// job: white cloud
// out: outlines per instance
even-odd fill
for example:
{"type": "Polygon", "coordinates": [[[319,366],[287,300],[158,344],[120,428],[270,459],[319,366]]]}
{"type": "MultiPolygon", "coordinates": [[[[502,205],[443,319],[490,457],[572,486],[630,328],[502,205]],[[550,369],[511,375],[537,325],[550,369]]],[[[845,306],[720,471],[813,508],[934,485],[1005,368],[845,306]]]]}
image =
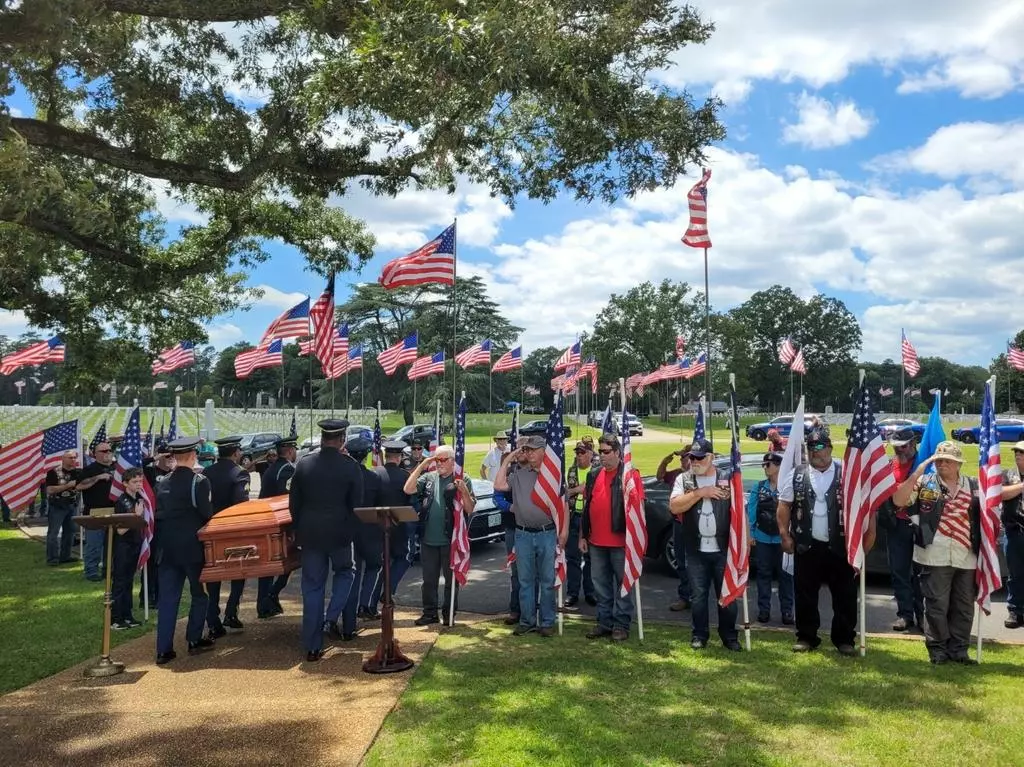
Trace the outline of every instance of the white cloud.
{"type": "Polygon", "coordinates": [[[205,226],[209,221],[209,214],[201,212],[193,205],[182,202],[171,188],[169,182],[161,179],[150,179],[149,183],[155,200],[156,209],[168,222],[188,225],[205,226]]]}
{"type": "Polygon", "coordinates": [[[860,112],[854,102],[848,100],[833,104],[827,100],[810,94],[805,91],[795,100],[799,118],[796,123],[786,124],[783,131],[783,140],[787,143],[796,143],[812,149],[820,149],[844,145],[867,135],[876,121],[871,115],[860,112]]]}
{"type": "Polygon", "coordinates": [[[254,308],[271,308],[283,310],[291,308],[301,301],[306,298],[306,294],[297,292],[285,292],[266,284],[260,284],[253,287],[262,292],[262,296],[251,303],[254,308]]]}
{"type": "Polygon", "coordinates": [[[1024,4],[1005,0],[981,0],[968,4],[951,0],[854,0],[843,4],[814,2],[810,0],[770,0],[756,4],[746,0],[720,0],[703,8],[703,16],[717,25],[707,46],[691,46],[676,54],[673,66],[662,76],[669,85],[710,84],[716,93],[745,93],[751,80],[801,81],[816,89],[841,80],[855,67],[872,63],[906,70],[919,67],[930,74],[910,73],[904,91],[938,87],[954,88],[965,95],[990,97],[1019,86],[1024,58],[1024,4]]]}
{"type": "Polygon", "coordinates": [[[4,335],[13,339],[28,331],[30,327],[26,317],[22,311],[18,310],[13,311],[0,309],[0,335],[4,335]]]}
{"type": "Polygon", "coordinates": [[[245,339],[245,334],[241,328],[234,324],[225,322],[209,326],[207,332],[210,344],[219,350],[245,339]]]}

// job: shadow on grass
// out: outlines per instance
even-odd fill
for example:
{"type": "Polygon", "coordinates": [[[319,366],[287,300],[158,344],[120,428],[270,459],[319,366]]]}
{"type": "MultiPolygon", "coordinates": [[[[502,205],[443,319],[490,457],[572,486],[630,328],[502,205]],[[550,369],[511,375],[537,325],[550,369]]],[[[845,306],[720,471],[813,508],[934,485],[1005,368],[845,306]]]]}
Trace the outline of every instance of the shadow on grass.
{"type": "MultiPolygon", "coordinates": [[[[979,667],[934,667],[921,659],[916,644],[893,642],[874,642],[867,658],[846,658],[828,650],[794,657],[789,635],[756,634],[752,653],[732,653],[716,648],[694,653],[670,628],[652,627],[642,647],[635,639],[623,645],[584,640],[584,623],[572,622],[562,639],[514,638],[504,629],[485,623],[442,636],[383,729],[368,758],[368,764],[445,764],[469,761],[475,764],[861,764],[884,763],[902,754],[919,763],[962,764],[978,753],[978,746],[962,736],[945,743],[951,734],[982,732],[1009,714],[1003,710],[991,723],[986,694],[1016,685],[1024,664],[1021,652],[1004,648],[986,649],[986,663],[979,667]],[[915,738],[930,733],[944,746],[935,752],[915,738]]],[[[990,744],[1007,764],[1022,745],[1018,727],[1009,739],[990,744]]]]}

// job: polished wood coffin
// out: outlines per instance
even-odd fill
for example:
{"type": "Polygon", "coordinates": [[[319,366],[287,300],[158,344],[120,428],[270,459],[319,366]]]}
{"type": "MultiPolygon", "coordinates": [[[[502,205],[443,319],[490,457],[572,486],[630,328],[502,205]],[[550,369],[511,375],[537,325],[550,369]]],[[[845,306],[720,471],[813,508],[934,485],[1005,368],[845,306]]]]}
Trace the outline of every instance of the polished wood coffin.
{"type": "Polygon", "coordinates": [[[197,534],[204,547],[204,564],[200,581],[208,582],[278,575],[299,568],[299,555],[295,542],[287,495],[272,498],[246,501],[218,512],[197,534]]]}

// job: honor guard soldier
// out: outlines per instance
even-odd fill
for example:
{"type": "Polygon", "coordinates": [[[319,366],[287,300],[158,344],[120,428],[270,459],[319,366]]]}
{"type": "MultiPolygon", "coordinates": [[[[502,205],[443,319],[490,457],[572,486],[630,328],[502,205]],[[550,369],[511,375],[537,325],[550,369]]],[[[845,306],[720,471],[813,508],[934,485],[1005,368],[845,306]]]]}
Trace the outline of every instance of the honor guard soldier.
{"type": "MultiPolygon", "coordinates": [[[[366,620],[379,619],[379,614],[370,611],[369,605],[381,573],[383,561],[381,527],[375,523],[365,523],[356,516],[353,520],[354,531],[354,580],[347,600],[339,605],[333,593],[327,612],[326,631],[333,638],[351,641],[359,632],[356,625],[357,617],[366,620]],[[342,624],[340,632],[336,623],[340,614],[342,624]]],[[[378,474],[366,467],[365,462],[372,448],[372,442],[364,437],[354,436],[345,443],[345,451],[356,464],[360,475],[359,507],[374,507],[380,505],[382,482],[378,474]]]]}
{"type": "Polygon", "coordinates": [[[206,616],[208,599],[200,578],[204,558],[203,547],[197,536],[198,531],[213,515],[210,482],[206,477],[193,471],[197,459],[196,450],[199,438],[184,437],[170,442],[169,448],[176,460],[176,468],[157,485],[156,526],[160,531],[155,548],[160,583],[157,628],[157,664],[162,665],[174,659],[173,639],[184,582],[189,581],[191,601],[185,634],[190,654],[212,649],[213,641],[201,635],[206,616]]]}
{"type": "Polygon", "coordinates": [[[352,544],[355,530],[353,509],[360,504],[362,475],[356,463],[341,452],[349,421],[342,419],[324,419],[318,423],[321,430],[320,450],[305,457],[296,465],[289,492],[289,507],[301,553],[303,610],[302,635],[308,661],[313,662],[322,658],[325,592],[329,565],[333,569],[332,602],[342,606],[346,603],[353,580],[352,544]]]}
{"type": "MultiPolygon", "coordinates": [[[[294,473],[297,454],[297,437],[285,437],[276,442],[277,459],[262,473],[259,499],[288,495],[290,481],[294,473]]],[[[257,613],[259,618],[269,618],[284,612],[279,600],[280,593],[288,583],[290,572],[277,576],[265,576],[258,579],[257,613]]]]}
{"type": "MultiPolygon", "coordinates": [[[[212,504],[214,514],[230,507],[249,500],[249,490],[250,474],[239,466],[241,459],[241,436],[230,436],[216,440],[218,460],[203,470],[203,474],[209,479],[212,492],[212,504]]],[[[226,628],[241,630],[243,625],[238,618],[238,608],[245,584],[245,579],[231,580],[229,597],[225,606],[223,623],[220,618],[220,606],[219,602],[221,582],[211,582],[206,585],[209,598],[207,621],[210,637],[216,639],[227,635],[226,628]]]]}
{"type": "MultiPolygon", "coordinates": [[[[412,498],[405,493],[403,487],[409,476],[409,472],[401,468],[400,463],[406,445],[401,439],[382,443],[385,460],[384,466],[375,469],[382,482],[379,505],[389,507],[412,506],[412,498]]],[[[390,551],[385,553],[390,559],[390,576],[391,596],[393,597],[403,576],[412,564],[412,544],[415,538],[417,522],[407,522],[392,525],[390,536],[390,551]]],[[[369,612],[376,614],[383,586],[383,577],[380,577],[373,592],[369,606],[369,612]]]]}

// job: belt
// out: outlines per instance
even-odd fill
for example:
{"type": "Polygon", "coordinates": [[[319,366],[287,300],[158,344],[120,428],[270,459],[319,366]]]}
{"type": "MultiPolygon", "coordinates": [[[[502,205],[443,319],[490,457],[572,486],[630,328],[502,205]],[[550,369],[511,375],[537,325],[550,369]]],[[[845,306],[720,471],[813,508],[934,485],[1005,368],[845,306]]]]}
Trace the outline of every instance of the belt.
{"type": "Polygon", "coordinates": [[[555,525],[553,523],[540,527],[527,527],[519,525],[516,525],[516,529],[520,531],[528,532],[533,533],[550,531],[555,529],[555,525]]]}

